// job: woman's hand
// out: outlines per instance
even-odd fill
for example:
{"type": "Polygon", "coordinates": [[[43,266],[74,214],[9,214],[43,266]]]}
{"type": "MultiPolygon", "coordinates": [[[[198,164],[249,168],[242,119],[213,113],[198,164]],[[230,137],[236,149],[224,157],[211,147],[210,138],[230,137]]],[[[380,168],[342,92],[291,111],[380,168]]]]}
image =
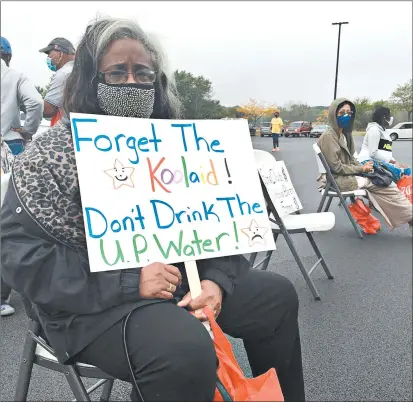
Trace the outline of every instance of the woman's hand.
{"type": "Polygon", "coordinates": [[[215,318],[217,318],[221,310],[222,306],[222,298],[223,296],[221,288],[215,283],[209,280],[201,281],[202,294],[193,300],[189,291],[184,297],[177,305],[181,307],[185,307],[187,306],[192,310],[191,315],[192,314],[197,318],[202,321],[207,321],[208,319],[202,311],[203,307],[209,306],[214,312],[215,318]]]}
{"type": "Polygon", "coordinates": [[[363,165],[363,172],[368,173],[372,172],[373,170],[373,162],[371,161],[367,162],[365,162],[367,163],[363,165]]]}
{"type": "Polygon", "coordinates": [[[139,289],[141,298],[150,299],[156,298],[161,299],[172,299],[177,287],[181,284],[182,276],[178,268],[174,266],[160,263],[153,263],[141,269],[140,280],[140,285],[139,289]]]}
{"type": "Polygon", "coordinates": [[[408,165],[404,164],[403,164],[396,162],[395,165],[396,163],[396,167],[404,169],[408,167],[408,165]]]}

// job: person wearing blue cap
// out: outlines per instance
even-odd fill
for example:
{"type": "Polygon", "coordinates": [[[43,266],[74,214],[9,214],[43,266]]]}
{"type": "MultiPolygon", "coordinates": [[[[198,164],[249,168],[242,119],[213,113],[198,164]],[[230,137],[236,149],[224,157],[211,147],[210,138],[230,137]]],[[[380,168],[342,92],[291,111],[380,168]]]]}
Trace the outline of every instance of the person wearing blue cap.
{"type": "MultiPolygon", "coordinates": [[[[3,166],[9,149],[14,156],[20,153],[24,150],[25,143],[31,139],[32,135],[36,133],[42,119],[43,107],[42,97],[31,82],[22,74],[14,70],[9,67],[12,56],[12,51],[11,46],[8,40],[2,36],[1,40],[1,145],[2,150],[1,159],[3,172],[8,173],[3,166]],[[20,113],[20,105],[24,105],[26,112],[25,126],[21,128],[20,113]]],[[[8,302],[11,292],[11,288],[3,280],[1,276],[1,316],[11,315],[16,311],[8,302]]]]}
{"type": "Polygon", "coordinates": [[[43,101],[41,96],[32,82],[20,72],[10,68],[10,63],[12,56],[12,51],[11,46],[8,40],[2,36],[1,39],[1,135],[15,156],[24,150],[25,143],[30,141],[32,136],[36,133],[42,119],[43,109],[43,101]],[[23,105],[26,112],[25,125],[21,128],[20,111],[20,105],[23,105]]]}

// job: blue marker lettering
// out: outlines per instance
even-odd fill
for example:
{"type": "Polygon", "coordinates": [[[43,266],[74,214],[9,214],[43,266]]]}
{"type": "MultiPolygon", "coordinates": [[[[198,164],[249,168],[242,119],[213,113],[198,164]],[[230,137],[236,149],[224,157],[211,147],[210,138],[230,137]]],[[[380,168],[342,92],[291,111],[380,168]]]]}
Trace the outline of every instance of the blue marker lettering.
{"type": "Polygon", "coordinates": [[[72,124],[74,133],[74,142],[76,147],[76,151],[80,153],[80,142],[82,141],[89,142],[93,141],[91,137],[86,137],[80,138],[79,136],[77,123],[97,123],[97,119],[74,118],[72,120],[72,124]]]}

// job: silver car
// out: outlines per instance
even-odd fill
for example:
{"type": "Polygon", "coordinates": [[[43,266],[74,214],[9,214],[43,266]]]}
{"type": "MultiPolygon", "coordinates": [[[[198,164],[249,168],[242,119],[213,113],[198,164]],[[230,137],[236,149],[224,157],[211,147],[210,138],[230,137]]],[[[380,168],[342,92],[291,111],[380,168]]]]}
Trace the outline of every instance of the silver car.
{"type": "Polygon", "coordinates": [[[260,133],[261,137],[267,136],[271,136],[272,135],[270,125],[271,127],[271,123],[269,122],[265,122],[260,125],[260,133]]]}
{"type": "Polygon", "coordinates": [[[316,125],[311,131],[309,135],[311,137],[317,138],[321,136],[322,135],[324,131],[325,131],[330,127],[327,125],[316,125]]]}

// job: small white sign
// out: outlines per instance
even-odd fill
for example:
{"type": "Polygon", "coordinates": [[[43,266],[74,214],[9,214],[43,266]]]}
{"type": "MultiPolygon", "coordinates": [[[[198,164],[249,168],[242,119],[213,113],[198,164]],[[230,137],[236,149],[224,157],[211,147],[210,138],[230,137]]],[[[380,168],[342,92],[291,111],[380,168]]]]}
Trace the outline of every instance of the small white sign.
{"type": "Polygon", "coordinates": [[[90,267],[93,272],[146,266],[153,262],[175,263],[231,255],[273,250],[275,246],[255,163],[247,120],[155,120],[71,113],[71,121],[73,138],[84,217],[90,267]]]}
{"type": "Polygon", "coordinates": [[[288,171],[284,162],[275,160],[268,164],[261,164],[259,168],[259,172],[264,183],[265,184],[274,206],[281,217],[291,214],[303,208],[296,192],[290,178],[288,171]]]}

